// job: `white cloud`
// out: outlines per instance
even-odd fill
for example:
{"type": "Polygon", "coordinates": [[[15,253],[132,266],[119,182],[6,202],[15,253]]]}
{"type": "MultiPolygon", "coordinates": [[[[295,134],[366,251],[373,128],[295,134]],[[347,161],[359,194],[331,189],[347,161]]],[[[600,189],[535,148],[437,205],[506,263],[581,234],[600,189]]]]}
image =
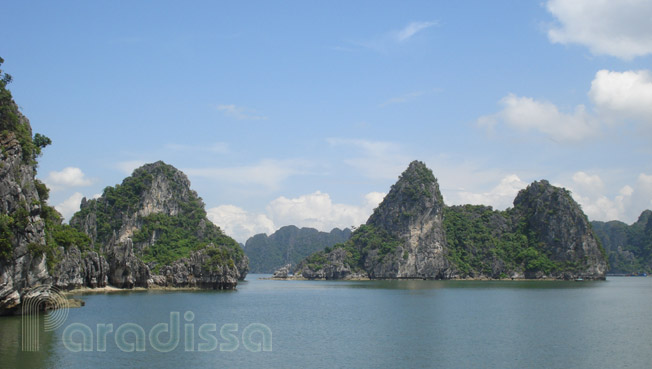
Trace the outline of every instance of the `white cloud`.
{"type": "Polygon", "coordinates": [[[639,56],[647,55],[652,53],[652,3],[648,0],[624,0],[616,1],[594,0],[550,0],[547,4],[547,9],[557,19],[558,24],[549,29],[548,36],[551,42],[565,44],[575,43],[587,46],[595,54],[605,54],[627,60],[639,56]]]}
{"type": "Polygon", "coordinates": [[[603,221],[620,220],[630,224],[635,221],[643,210],[652,209],[652,175],[641,173],[638,177],[636,182],[633,186],[625,185],[614,195],[607,194],[607,187],[601,177],[596,174],[591,175],[584,172],[577,172],[572,177],[572,186],[569,186],[576,201],[580,204],[590,220],[599,220],[603,221]]]}
{"type": "Polygon", "coordinates": [[[134,170],[146,164],[146,162],[141,160],[134,160],[130,161],[126,161],[120,162],[115,165],[115,167],[125,174],[130,175],[132,174],[134,170]]]}
{"type": "Polygon", "coordinates": [[[459,204],[466,204],[487,205],[492,206],[497,209],[503,209],[512,206],[513,202],[519,191],[527,187],[528,183],[524,182],[514,173],[503,178],[498,185],[488,191],[479,193],[461,191],[456,194],[454,203],[459,204]]]}
{"type": "Polygon", "coordinates": [[[218,105],[217,108],[218,110],[223,112],[227,116],[234,118],[238,120],[265,120],[268,118],[265,116],[259,115],[255,113],[244,107],[237,106],[232,104],[228,105],[218,105]]]}
{"type": "Polygon", "coordinates": [[[261,187],[266,190],[271,191],[277,190],[286,179],[295,175],[305,173],[305,168],[310,165],[306,161],[290,159],[286,160],[263,159],[257,164],[234,167],[218,168],[192,168],[184,169],[183,172],[190,176],[196,176],[208,178],[221,182],[227,182],[251,186],[261,187]]]}
{"type": "Polygon", "coordinates": [[[575,173],[572,177],[574,183],[578,188],[584,192],[595,194],[593,193],[602,193],[604,190],[604,184],[601,178],[597,175],[591,175],[581,171],[575,173]]]}
{"type": "Polygon", "coordinates": [[[80,168],[72,167],[67,167],[60,171],[51,171],[45,181],[50,189],[53,191],[57,191],[63,189],[71,187],[80,187],[89,186],[94,182],[90,179],[88,179],[80,168]]]}
{"type": "Polygon", "coordinates": [[[55,206],[55,209],[60,212],[63,217],[65,221],[68,221],[75,212],[79,211],[82,198],[84,197],[82,193],[76,192],[71,196],[65,200],[61,203],[55,206]]]}
{"type": "Polygon", "coordinates": [[[598,124],[595,118],[588,113],[583,105],[578,105],[572,113],[560,112],[558,108],[550,102],[540,101],[527,97],[520,97],[513,94],[509,94],[499,101],[503,108],[499,113],[493,115],[480,117],[478,121],[478,125],[492,128],[498,124],[503,123],[525,132],[530,131],[537,131],[546,135],[556,141],[578,141],[596,135],[598,131],[598,124]]]}
{"type": "Polygon", "coordinates": [[[438,24],[438,22],[431,21],[427,22],[411,22],[405,27],[401,30],[394,33],[394,37],[396,41],[400,42],[404,42],[408,40],[416,34],[426,29],[438,24]]]}
{"type": "MultiPolygon", "coordinates": [[[[424,21],[420,22],[412,22],[408,24],[402,29],[393,31],[387,32],[373,39],[369,39],[360,41],[351,41],[352,44],[381,53],[385,53],[401,45],[406,43],[417,34],[431,27],[438,25],[439,23],[435,21],[424,21]]],[[[344,51],[353,51],[348,48],[339,47],[335,50],[344,51]]]]}
{"type": "Polygon", "coordinates": [[[359,139],[352,139],[330,138],[326,141],[333,146],[346,146],[354,149],[360,153],[360,156],[345,159],[345,163],[357,169],[367,177],[375,179],[396,179],[408,165],[411,159],[402,152],[401,147],[395,143],[383,141],[375,141],[359,139]]]}
{"type": "Polygon", "coordinates": [[[492,131],[502,124],[515,128],[523,132],[533,131],[542,133],[553,140],[570,142],[584,140],[604,133],[605,123],[618,123],[629,122],[635,124],[652,124],[652,73],[648,70],[618,72],[605,70],[599,70],[592,81],[588,95],[593,105],[592,114],[582,105],[578,105],[572,113],[561,112],[554,104],[544,101],[538,101],[529,97],[520,97],[510,93],[501,100],[502,110],[496,114],[483,116],[477,120],[478,125],[492,131]]]}
{"type": "Polygon", "coordinates": [[[207,217],[214,223],[222,228],[224,232],[234,238],[239,242],[245,243],[247,239],[255,234],[261,233],[265,233],[269,234],[274,233],[275,229],[273,221],[263,214],[258,214],[250,213],[234,205],[222,205],[214,208],[207,209],[207,217]]]}
{"type": "MultiPolygon", "coordinates": [[[[613,119],[631,118],[652,123],[652,74],[647,70],[617,72],[605,70],[599,70],[592,82],[589,95],[599,111],[608,118],[613,119]]],[[[652,24],[652,17],[649,22],[652,24]]]]}
{"type": "Polygon", "coordinates": [[[225,205],[213,208],[207,210],[209,219],[222,228],[230,235],[240,242],[244,242],[250,237],[258,233],[265,233],[270,234],[282,226],[293,225],[300,227],[311,227],[323,231],[329,231],[335,227],[342,228],[357,226],[366,222],[373,210],[384,198],[385,194],[377,192],[372,192],[365,195],[361,205],[353,205],[334,203],[328,194],[318,191],[294,198],[278,197],[267,205],[265,214],[248,212],[241,208],[231,205],[225,205]]]}
{"type": "Polygon", "coordinates": [[[377,199],[383,200],[384,194],[373,193],[369,194],[365,197],[365,205],[359,206],[333,203],[329,195],[316,190],[316,192],[294,198],[279,197],[268,204],[267,208],[267,212],[276,224],[294,224],[298,226],[304,226],[311,227],[322,230],[329,230],[335,227],[346,227],[357,226],[365,222],[373,210],[378,204],[377,199]]]}

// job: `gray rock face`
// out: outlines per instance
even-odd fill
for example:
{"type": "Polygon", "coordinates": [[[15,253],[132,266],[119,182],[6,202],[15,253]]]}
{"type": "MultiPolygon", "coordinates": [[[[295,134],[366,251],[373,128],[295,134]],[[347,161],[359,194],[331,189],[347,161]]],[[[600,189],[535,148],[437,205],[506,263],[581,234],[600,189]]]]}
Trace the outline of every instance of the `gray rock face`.
{"type": "Polygon", "coordinates": [[[83,254],[77,247],[70,247],[67,251],[60,247],[60,252],[64,255],[62,259],[56,266],[52,273],[53,285],[62,290],[68,290],[76,288],[85,287],[97,288],[107,286],[108,282],[108,275],[110,268],[108,262],[96,252],[92,251],[88,251],[83,254]]]}
{"type": "Polygon", "coordinates": [[[322,269],[315,270],[307,265],[299,265],[300,274],[305,278],[310,279],[325,279],[329,280],[344,279],[348,279],[353,273],[351,268],[346,261],[347,254],[345,250],[338,248],[327,254],[327,261],[322,269]]]}
{"type": "MultiPolygon", "coordinates": [[[[5,217],[9,216],[17,220],[11,226],[13,230],[6,241],[9,247],[5,258],[0,257],[0,316],[14,311],[20,304],[22,296],[29,292],[33,287],[49,283],[50,277],[47,271],[46,261],[44,255],[32,255],[29,251],[29,245],[45,245],[44,221],[40,216],[40,199],[35,182],[35,169],[33,164],[24,162],[22,146],[13,132],[8,132],[8,136],[0,135],[0,145],[3,149],[0,153],[0,216],[5,217]]],[[[19,120],[18,124],[23,126],[31,133],[31,127],[28,120],[19,112],[17,107],[13,104],[19,120]]]]}
{"type": "Polygon", "coordinates": [[[132,240],[128,238],[124,241],[116,244],[109,248],[109,252],[107,256],[110,268],[109,275],[109,283],[115,287],[122,288],[147,287],[150,276],[150,271],[143,261],[134,254],[132,240]]]}
{"type": "Polygon", "coordinates": [[[210,266],[210,257],[204,249],[191,254],[189,258],[183,258],[176,261],[171,265],[161,267],[160,273],[152,277],[149,281],[150,286],[154,285],[162,287],[180,287],[212,289],[234,289],[238,281],[245,278],[241,275],[237,267],[230,267],[227,265],[210,266]]]}
{"type": "Polygon", "coordinates": [[[274,271],[272,278],[284,279],[288,278],[289,275],[291,271],[291,264],[286,264],[286,265],[274,271]]]}
{"type": "Polygon", "coordinates": [[[390,234],[401,240],[402,244],[391,257],[386,257],[381,261],[376,259],[374,254],[369,255],[364,264],[371,278],[446,278],[451,272],[449,263],[446,257],[446,238],[444,233],[442,216],[444,204],[437,181],[430,170],[422,162],[414,161],[392,187],[389,193],[368,220],[367,224],[379,228],[387,230],[390,234]]]}

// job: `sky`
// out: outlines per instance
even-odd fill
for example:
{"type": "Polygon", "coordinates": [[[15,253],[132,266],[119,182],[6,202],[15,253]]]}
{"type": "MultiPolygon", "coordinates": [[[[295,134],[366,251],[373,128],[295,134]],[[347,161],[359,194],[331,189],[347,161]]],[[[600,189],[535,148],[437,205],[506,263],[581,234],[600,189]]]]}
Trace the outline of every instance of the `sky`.
{"type": "Polygon", "coordinates": [[[185,172],[204,201],[209,218],[241,243],[255,233],[269,233],[288,224],[326,230],[362,225],[412,159],[423,161],[435,172],[446,204],[483,204],[506,209],[519,191],[540,178],[570,189],[590,219],[634,222],[642,211],[652,207],[652,2],[643,0],[457,1],[67,1],[5,1],[2,7],[0,54],[5,60],[2,69],[14,77],[9,89],[35,131],[53,139],[39,160],[38,175],[51,189],[50,202],[68,219],[78,208],[82,197],[97,197],[105,188],[119,183],[141,164],[162,160],[185,172]]]}

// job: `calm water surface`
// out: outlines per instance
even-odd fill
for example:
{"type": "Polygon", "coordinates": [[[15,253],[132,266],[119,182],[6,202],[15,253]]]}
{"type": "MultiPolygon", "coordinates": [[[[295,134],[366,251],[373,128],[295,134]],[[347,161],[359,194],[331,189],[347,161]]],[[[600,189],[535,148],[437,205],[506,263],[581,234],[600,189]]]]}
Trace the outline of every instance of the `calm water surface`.
{"type": "MultiPolygon", "coordinates": [[[[54,332],[39,332],[39,352],[21,352],[21,317],[0,318],[0,368],[184,368],[191,367],[216,368],[577,368],[649,368],[652,362],[652,278],[611,278],[602,282],[358,281],[341,282],[307,281],[265,281],[252,274],[235,292],[126,292],[77,296],[87,301],[85,308],[71,309],[65,323],[54,332]],[[159,323],[169,323],[172,312],[180,312],[180,344],[171,352],[158,352],[147,339],[143,352],[124,352],[115,342],[115,332],[122,324],[133,323],[148,333],[159,323]],[[89,327],[93,331],[92,352],[71,352],[63,343],[64,329],[75,323],[89,327]],[[252,352],[245,346],[242,335],[246,327],[253,323],[265,324],[272,333],[272,352],[252,352]],[[216,326],[213,337],[226,348],[238,344],[236,351],[214,350],[200,353],[198,344],[208,342],[199,336],[200,325],[216,326]],[[97,324],[113,324],[114,332],[107,335],[106,352],[97,351],[97,324]],[[227,330],[224,338],[219,334],[222,326],[227,330]]],[[[250,336],[253,343],[262,343],[262,335],[257,332],[250,336]]],[[[80,333],[72,336],[74,342],[82,342],[80,333]]],[[[133,343],[135,335],[126,335],[128,341],[133,343]]],[[[165,341],[169,336],[167,332],[159,337],[165,341]]]]}

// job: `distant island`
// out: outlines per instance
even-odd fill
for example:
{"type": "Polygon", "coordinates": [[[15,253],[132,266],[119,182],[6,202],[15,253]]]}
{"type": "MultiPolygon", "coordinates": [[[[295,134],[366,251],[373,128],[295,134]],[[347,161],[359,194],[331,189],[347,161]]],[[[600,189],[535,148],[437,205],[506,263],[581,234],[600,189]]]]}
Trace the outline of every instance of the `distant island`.
{"type": "Polygon", "coordinates": [[[586,216],[567,190],[553,186],[544,180],[533,183],[519,193],[514,202],[514,207],[503,211],[494,210],[490,207],[473,205],[446,206],[432,171],[423,162],[413,161],[392,187],[390,191],[365,224],[354,230],[350,240],[318,252],[304,259],[293,271],[297,277],[311,279],[411,279],[507,279],[604,279],[608,268],[606,254],[595,235],[586,216]]]}
{"type": "Polygon", "coordinates": [[[350,237],[352,231],[346,227],[343,231],[336,227],[329,232],[321,232],[312,228],[301,228],[291,225],[282,227],[269,236],[265,234],[258,234],[251,237],[245,242],[244,251],[249,259],[249,269],[251,273],[270,273],[287,264],[296,265],[306,257],[327,247],[347,241],[350,237]]]}
{"type": "Polygon", "coordinates": [[[628,225],[620,221],[612,221],[606,222],[596,221],[592,221],[591,224],[607,253],[610,266],[609,274],[627,274],[652,273],[652,211],[645,209],[641,214],[636,222],[631,225],[628,225]]]}

